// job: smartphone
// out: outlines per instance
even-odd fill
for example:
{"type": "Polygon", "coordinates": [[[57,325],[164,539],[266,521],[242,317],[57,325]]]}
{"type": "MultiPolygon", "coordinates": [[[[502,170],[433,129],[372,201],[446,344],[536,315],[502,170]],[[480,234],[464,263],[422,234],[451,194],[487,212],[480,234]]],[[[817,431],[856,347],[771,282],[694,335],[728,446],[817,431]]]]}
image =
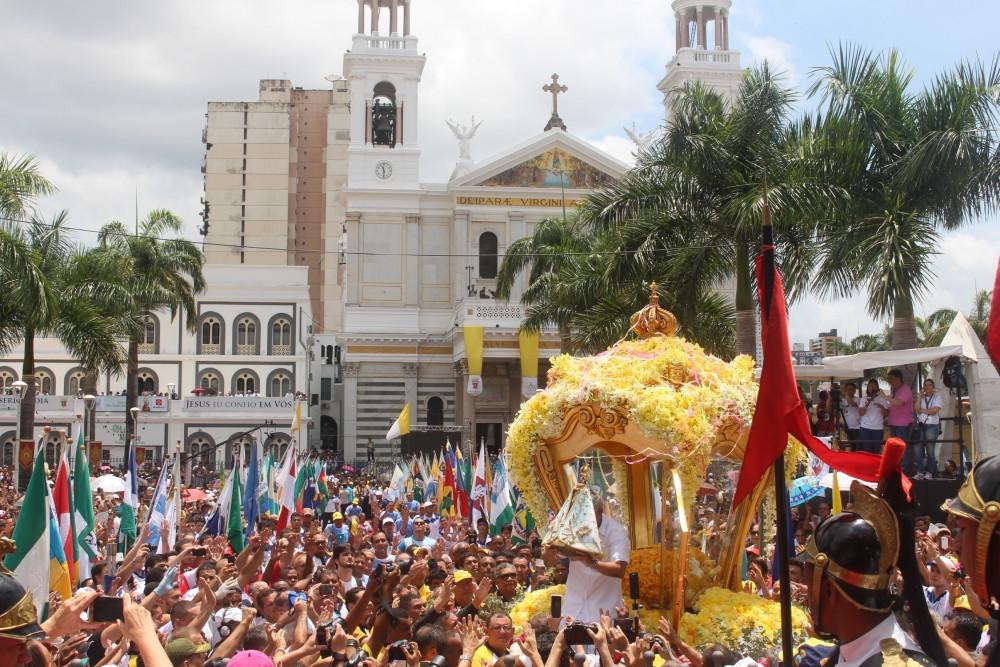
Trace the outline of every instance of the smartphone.
{"type": "Polygon", "coordinates": [[[207,547],[196,547],[191,550],[191,555],[194,557],[207,557],[208,553],[207,547]]]}
{"type": "Polygon", "coordinates": [[[395,660],[406,660],[406,654],[404,650],[408,643],[408,640],[399,640],[390,645],[388,649],[388,657],[390,661],[395,660]]]}
{"type": "Polygon", "coordinates": [[[628,639],[629,643],[635,642],[637,635],[634,619],[630,618],[616,618],[614,621],[615,626],[623,632],[628,639]]]}
{"type": "Polygon", "coordinates": [[[115,596],[100,596],[94,602],[91,611],[91,621],[97,623],[112,622],[123,619],[123,599],[115,596]]]}
{"type": "Polygon", "coordinates": [[[633,600],[638,600],[640,595],[639,584],[639,572],[632,572],[629,576],[629,584],[630,596],[633,600]]]}
{"type": "Polygon", "coordinates": [[[946,536],[942,536],[940,542],[940,546],[942,550],[946,550],[949,549],[949,543],[950,545],[949,538],[946,536]]]}
{"type": "Polygon", "coordinates": [[[330,596],[333,592],[333,584],[321,584],[318,588],[319,595],[324,596],[330,596]]]}
{"type": "Polygon", "coordinates": [[[560,618],[562,614],[562,595],[552,595],[550,605],[550,617],[555,618],[560,618]]]}

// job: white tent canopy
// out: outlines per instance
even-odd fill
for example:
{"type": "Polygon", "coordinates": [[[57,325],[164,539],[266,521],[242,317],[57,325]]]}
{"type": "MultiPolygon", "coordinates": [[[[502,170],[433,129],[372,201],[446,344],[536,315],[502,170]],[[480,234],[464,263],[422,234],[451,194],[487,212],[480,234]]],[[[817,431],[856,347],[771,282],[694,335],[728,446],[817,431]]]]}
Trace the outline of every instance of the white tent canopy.
{"type": "Polygon", "coordinates": [[[901,366],[938,361],[953,356],[965,356],[961,345],[953,344],[947,346],[856,353],[858,354],[829,357],[824,358],[822,364],[793,366],[796,378],[800,380],[849,379],[864,377],[866,371],[870,369],[901,366]]]}
{"type": "MultiPolygon", "coordinates": [[[[971,419],[975,449],[974,459],[1000,454],[1000,376],[975,332],[964,315],[958,312],[942,342],[950,347],[957,347],[963,360],[963,371],[966,378],[971,404],[971,419]]],[[[933,375],[939,391],[945,391],[942,381],[943,359],[933,365],[933,375]]],[[[942,416],[955,416],[955,401],[946,401],[942,416]]],[[[954,439],[952,423],[948,422],[943,429],[942,439],[954,439]]]]}

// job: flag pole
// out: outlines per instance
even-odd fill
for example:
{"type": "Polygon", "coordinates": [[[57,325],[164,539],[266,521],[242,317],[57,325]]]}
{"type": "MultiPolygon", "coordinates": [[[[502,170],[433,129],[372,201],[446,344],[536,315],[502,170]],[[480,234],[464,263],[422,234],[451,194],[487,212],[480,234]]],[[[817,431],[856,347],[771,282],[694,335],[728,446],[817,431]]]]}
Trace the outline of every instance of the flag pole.
{"type": "MultiPolygon", "coordinates": [[[[794,664],[792,640],[791,589],[789,566],[789,501],[785,477],[784,449],[774,463],[774,472],[777,524],[776,544],[780,586],[781,635],[784,667],[790,667],[794,664]]],[[[768,196],[767,175],[765,170],[762,214],[761,249],[763,260],[764,276],[762,313],[769,317],[773,294],[775,265],[774,257],[775,251],[773,228],[769,209],[768,196]]],[[[786,331],[780,331],[777,335],[787,335],[786,331]]]]}

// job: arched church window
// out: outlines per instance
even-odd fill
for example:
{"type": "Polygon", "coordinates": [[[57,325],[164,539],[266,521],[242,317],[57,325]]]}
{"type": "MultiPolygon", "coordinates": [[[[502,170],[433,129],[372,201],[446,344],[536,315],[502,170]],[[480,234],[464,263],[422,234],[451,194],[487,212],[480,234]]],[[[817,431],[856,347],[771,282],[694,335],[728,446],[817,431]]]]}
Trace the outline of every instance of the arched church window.
{"type": "Polygon", "coordinates": [[[397,111],[396,90],[393,85],[385,80],[376,85],[373,91],[374,98],[372,102],[371,121],[372,144],[393,147],[397,144],[397,111]]]}
{"type": "Polygon", "coordinates": [[[491,232],[485,232],[479,236],[479,277],[483,279],[495,279],[497,275],[498,259],[497,255],[498,251],[498,240],[496,235],[491,232]]]}
{"type": "Polygon", "coordinates": [[[444,404],[442,399],[437,396],[432,396],[427,403],[427,426],[443,426],[444,422],[444,404]]]}

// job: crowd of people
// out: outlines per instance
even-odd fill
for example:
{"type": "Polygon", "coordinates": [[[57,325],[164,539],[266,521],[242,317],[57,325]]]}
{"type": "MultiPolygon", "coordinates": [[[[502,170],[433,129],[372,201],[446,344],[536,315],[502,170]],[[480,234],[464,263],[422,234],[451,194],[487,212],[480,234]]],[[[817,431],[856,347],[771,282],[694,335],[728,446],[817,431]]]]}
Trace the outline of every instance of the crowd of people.
{"type": "Polygon", "coordinates": [[[898,437],[908,444],[903,464],[904,471],[915,479],[955,478],[959,472],[955,460],[939,461],[942,411],[945,400],[932,378],[925,379],[920,392],[916,397],[906,383],[900,370],[892,369],[887,376],[889,387],[886,391],[874,377],[866,381],[864,391],[860,394],[856,383],[849,382],[819,391],[815,402],[804,397],[811,419],[814,435],[825,437],[837,435],[842,445],[863,451],[880,454],[887,431],[890,437],[898,437]]]}
{"type": "MultiPolygon", "coordinates": [[[[166,525],[152,541],[149,521],[142,521],[138,540],[125,553],[95,564],[70,598],[33,601],[9,574],[0,576],[0,664],[177,667],[365,666],[556,667],[563,665],[751,665],[768,657],[735,655],[729,646],[689,646],[665,617],[654,627],[636,628],[621,593],[630,547],[627,528],[604,510],[603,493],[592,494],[604,556],[596,558],[543,547],[537,533],[518,544],[509,527],[492,534],[488,522],[441,516],[434,500],[419,502],[408,494],[395,499],[387,482],[359,471],[330,475],[326,504],[291,514],[280,530],[277,517],[266,515],[249,531],[244,549],[234,552],[227,537],[204,531],[214,500],[187,504],[171,546],[166,525]],[[562,604],[515,626],[510,612],[528,593],[565,585],[562,604]],[[111,595],[122,601],[111,623],[98,613],[96,603],[111,595]]],[[[796,555],[790,566],[793,602],[810,611],[817,640],[799,649],[800,664],[870,665],[872,656],[884,656],[872,632],[897,639],[901,651],[922,665],[949,658],[962,667],[997,663],[995,620],[1000,558],[1000,459],[988,459],[975,468],[942,524],[926,516],[891,521],[874,493],[858,495],[837,515],[825,499],[800,507],[794,518],[796,555]],[[933,626],[923,623],[919,610],[929,611],[933,626]],[[926,649],[928,629],[934,631],[934,648],[926,649]],[[990,519],[993,527],[984,533],[976,527],[990,519]],[[909,594],[919,590],[924,606],[909,594]]],[[[757,522],[748,537],[745,592],[777,600],[781,588],[772,569],[773,546],[761,538],[767,527],[757,522]]],[[[121,495],[96,497],[98,545],[116,545],[121,495]]],[[[0,489],[0,550],[8,550],[19,499],[7,484],[0,489]]],[[[140,501],[139,517],[149,517],[148,493],[140,501]]],[[[717,516],[704,505],[698,516],[717,516]]]]}

